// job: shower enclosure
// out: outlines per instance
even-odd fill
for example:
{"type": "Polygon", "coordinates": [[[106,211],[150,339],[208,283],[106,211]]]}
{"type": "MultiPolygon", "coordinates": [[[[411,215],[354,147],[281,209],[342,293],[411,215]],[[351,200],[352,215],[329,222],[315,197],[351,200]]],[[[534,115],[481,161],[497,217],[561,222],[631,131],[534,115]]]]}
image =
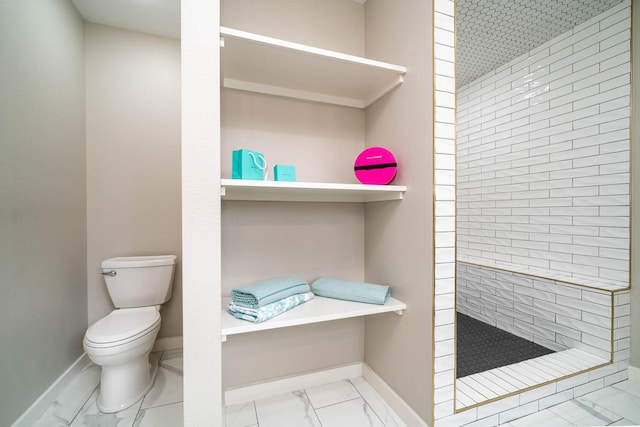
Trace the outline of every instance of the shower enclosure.
{"type": "Polygon", "coordinates": [[[442,2],[448,5],[435,9],[436,160],[435,421],[469,420],[469,422],[500,414],[499,423],[509,422],[508,410],[536,411],[579,393],[625,379],[629,352],[630,1],[581,2],[579,9],[570,7],[577,2],[534,1],[526,12],[519,11],[515,2],[497,7],[494,1],[469,1],[442,2]],[[458,335],[491,327],[498,334],[494,341],[471,349],[464,347],[467,335],[457,336],[445,313],[458,312],[458,335]],[[496,353],[513,355],[529,344],[532,347],[530,360],[491,360],[484,350],[495,350],[503,337],[524,342],[496,353]],[[438,112],[450,104],[438,103],[438,92],[455,95],[455,118],[438,112]],[[460,366],[465,354],[488,360],[486,367],[460,366]],[[442,156],[454,157],[453,165],[442,169],[455,172],[455,181],[437,167],[442,156]],[[451,212],[437,207],[455,203],[455,229],[438,228],[438,224],[451,224],[451,212]],[[455,16],[455,32],[446,18],[455,16]],[[455,80],[448,74],[455,62],[455,80]],[[443,255],[454,251],[454,261],[443,255]],[[453,193],[449,200],[437,195],[453,193]]]}

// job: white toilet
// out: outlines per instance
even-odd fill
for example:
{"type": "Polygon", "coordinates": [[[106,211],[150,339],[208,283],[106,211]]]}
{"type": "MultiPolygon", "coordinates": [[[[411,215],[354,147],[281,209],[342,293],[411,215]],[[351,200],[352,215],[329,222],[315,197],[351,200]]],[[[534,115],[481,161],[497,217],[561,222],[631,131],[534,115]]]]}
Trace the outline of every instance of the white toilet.
{"type": "Polygon", "coordinates": [[[98,409],[102,412],[109,413],[120,411],[131,406],[142,398],[152,386],[155,376],[155,371],[149,363],[149,355],[160,327],[161,320],[159,312],[160,306],[170,299],[176,260],[176,255],[158,256],[118,257],[104,260],[101,266],[109,294],[116,309],[89,327],[83,341],[84,350],[92,361],[102,367],[100,391],[97,402],[98,409]]]}

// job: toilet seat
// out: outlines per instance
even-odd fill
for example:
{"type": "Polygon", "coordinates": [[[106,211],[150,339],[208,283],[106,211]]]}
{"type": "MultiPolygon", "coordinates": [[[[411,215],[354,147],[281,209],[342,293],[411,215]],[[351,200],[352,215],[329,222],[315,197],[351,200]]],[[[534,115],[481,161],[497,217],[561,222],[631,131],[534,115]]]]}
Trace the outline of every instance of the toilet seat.
{"type": "Polygon", "coordinates": [[[99,320],[89,327],[85,335],[85,344],[91,347],[99,348],[119,346],[136,340],[152,332],[159,327],[161,319],[158,311],[154,306],[147,307],[120,309],[115,310],[105,317],[99,320]]]}

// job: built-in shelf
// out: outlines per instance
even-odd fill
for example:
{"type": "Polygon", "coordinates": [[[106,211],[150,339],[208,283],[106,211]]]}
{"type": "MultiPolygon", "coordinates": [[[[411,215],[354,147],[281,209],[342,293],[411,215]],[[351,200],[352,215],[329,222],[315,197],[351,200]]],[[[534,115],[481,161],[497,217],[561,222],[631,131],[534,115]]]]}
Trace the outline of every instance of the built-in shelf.
{"type": "Polygon", "coordinates": [[[303,202],[368,202],[398,200],[402,199],[407,189],[407,186],[389,185],[375,185],[301,182],[271,181],[243,180],[235,179],[221,179],[221,200],[303,202]]]}
{"type": "Polygon", "coordinates": [[[304,303],[280,315],[261,323],[253,323],[249,321],[238,319],[228,313],[227,306],[231,299],[230,297],[222,298],[222,306],[221,333],[223,341],[230,335],[260,331],[329,321],[392,312],[402,315],[407,304],[390,297],[384,305],[362,303],[315,296],[312,300],[304,303]]]}
{"type": "Polygon", "coordinates": [[[402,83],[407,70],[405,67],[264,36],[220,26],[222,82],[223,87],[359,108],[365,108],[402,83]]]}

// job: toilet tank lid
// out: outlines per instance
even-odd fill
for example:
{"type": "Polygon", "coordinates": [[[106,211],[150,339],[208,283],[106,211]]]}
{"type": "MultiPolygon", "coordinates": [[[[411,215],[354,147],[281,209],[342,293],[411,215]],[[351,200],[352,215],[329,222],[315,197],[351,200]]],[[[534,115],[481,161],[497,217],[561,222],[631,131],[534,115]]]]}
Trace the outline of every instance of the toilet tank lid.
{"type": "Polygon", "coordinates": [[[144,256],[122,257],[109,258],[102,262],[101,267],[106,269],[113,268],[134,268],[147,267],[171,265],[175,264],[177,257],[174,255],[160,255],[156,256],[144,256]]]}

